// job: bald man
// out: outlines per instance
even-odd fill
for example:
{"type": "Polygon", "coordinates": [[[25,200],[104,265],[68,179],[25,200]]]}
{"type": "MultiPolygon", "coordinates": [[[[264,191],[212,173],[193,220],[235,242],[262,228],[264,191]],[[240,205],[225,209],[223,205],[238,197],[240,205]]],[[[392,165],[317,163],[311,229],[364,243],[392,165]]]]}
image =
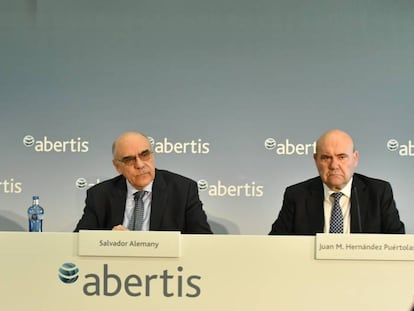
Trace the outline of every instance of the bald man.
{"type": "Polygon", "coordinates": [[[199,197],[197,183],[189,178],[164,170],[155,169],[155,160],[151,145],[146,135],[135,132],[126,132],[119,136],[112,145],[113,165],[119,175],[96,185],[87,190],[84,212],[76,227],[75,232],[82,230],[109,230],[180,231],[181,233],[196,234],[212,233],[199,197]],[[136,216],[135,209],[136,193],[141,193],[140,199],[142,212],[140,223],[135,223],[136,216]]]}
{"type": "Polygon", "coordinates": [[[352,137],[342,130],[335,129],[326,132],[317,140],[314,160],[319,176],[288,187],[285,190],[282,207],[277,218],[271,227],[270,235],[284,234],[301,235],[314,235],[318,233],[378,233],[401,234],[405,233],[405,228],[400,219],[395,203],[391,186],[388,182],[355,173],[358,164],[359,154],[355,149],[352,137]],[[331,218],[334,207],[334,194],[339,192],[338,205],[340,209],[339,215],[341,219],[341,232],[334,232],[332,226],[334,222],[331,218]]]}

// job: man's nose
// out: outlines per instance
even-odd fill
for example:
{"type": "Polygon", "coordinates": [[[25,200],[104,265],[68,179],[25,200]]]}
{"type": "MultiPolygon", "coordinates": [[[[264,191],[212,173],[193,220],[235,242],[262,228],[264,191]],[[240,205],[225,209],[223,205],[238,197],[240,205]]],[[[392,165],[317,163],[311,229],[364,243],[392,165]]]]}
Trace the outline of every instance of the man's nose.
{"type": "Polygon", "coordinates": [[[338,160],[336,158],[332,158],[330,162],[330,163],[329,167],[332,168],[337,168],[338,166],[338,160]]]}
{"type": "Polygon", "coordinates": [[[142,168],[144,165],[144,161],[139,158],[139,156],[137,156],[135,160],[135,162],[134,167],[137,168],[142,168]]]}

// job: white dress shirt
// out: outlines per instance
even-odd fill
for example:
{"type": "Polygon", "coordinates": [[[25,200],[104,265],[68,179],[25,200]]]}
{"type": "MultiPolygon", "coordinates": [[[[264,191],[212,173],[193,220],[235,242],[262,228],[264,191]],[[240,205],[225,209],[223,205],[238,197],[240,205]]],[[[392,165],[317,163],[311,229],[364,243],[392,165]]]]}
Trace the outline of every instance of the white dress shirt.
{"type": "MultiPolygon", "coordinates": [[[[134,197],[134,193],[138,191],[130,184],[127,179],[127,193],[125,205],[125,209],[123,223],[123,227],[127,228],[130,221],[132,220],[135,203],[134,197]]],[[[144,218],[143,222],[142,231],[149,231],[150,225],[151,204],[152,196],[152,188],[153,182],[146,186],[143,190],[146,192],[143,197],[144,209],[144,218]]]]}
{"type": "Polygon", "coordinates": [[[342,212],[344,221],[343,226],[344,233],[350,233],[350,225],[351,219],[350,212],[351,202],[350,197],[351,199],[351,192],[352,182],[353,178],[352,177],[345,187],[339,191],[333,191],[323,184],[324,190],[324,216],[325,222],[324,229],[324,233],[329,233],[330,223],[331,214],[334,200],[331,194],[335,192],[342,192],[343,194],[340,200],[340,205],[342,212]]]}

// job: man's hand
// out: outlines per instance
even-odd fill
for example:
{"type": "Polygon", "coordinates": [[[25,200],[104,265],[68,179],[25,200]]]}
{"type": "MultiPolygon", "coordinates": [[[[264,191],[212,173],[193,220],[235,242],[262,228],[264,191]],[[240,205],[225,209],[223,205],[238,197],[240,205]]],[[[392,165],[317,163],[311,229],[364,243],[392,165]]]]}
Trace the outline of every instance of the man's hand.
{"type": "Polygon", "coordinates": [[[129,231],[129,229],[128,229],[122,225],[116,225],[118,226],[114,226],[112,229],[112,230],[119,231],[129,231]]]}

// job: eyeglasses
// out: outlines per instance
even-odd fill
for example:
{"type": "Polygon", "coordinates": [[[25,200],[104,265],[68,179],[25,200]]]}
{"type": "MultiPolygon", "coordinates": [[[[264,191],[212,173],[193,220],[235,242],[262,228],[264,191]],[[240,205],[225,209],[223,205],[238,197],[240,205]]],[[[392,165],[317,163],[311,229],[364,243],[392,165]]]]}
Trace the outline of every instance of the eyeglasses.
{"type": "MultiPolygon", "coordinates": [[[[126,165],[129,166],[131,166],[135,164],[137,160],[137,156],[126,156],[120,159],[117,159],[117,161],[121,162],[126,165]]],[[[151,157],[151,155],[153,152],[147,149],[138,154],[138,158],[142,161],[148,161],[151,157]]]]}

